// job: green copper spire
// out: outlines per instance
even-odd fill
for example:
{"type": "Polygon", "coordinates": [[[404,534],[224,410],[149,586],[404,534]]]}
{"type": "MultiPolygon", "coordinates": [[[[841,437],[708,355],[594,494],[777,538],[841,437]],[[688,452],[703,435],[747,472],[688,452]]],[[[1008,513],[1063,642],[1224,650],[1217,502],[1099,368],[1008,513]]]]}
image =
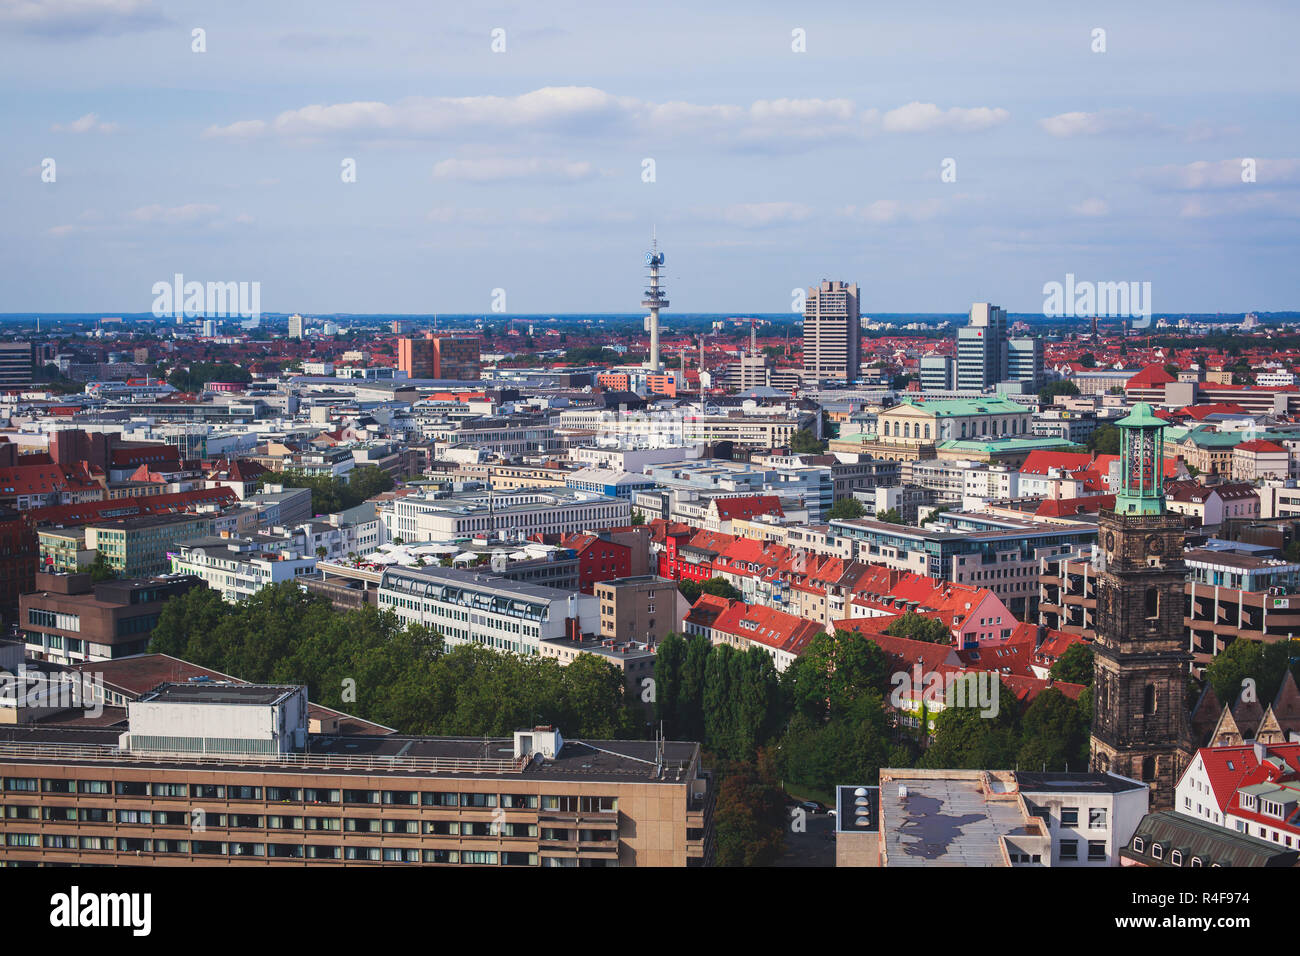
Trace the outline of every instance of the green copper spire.
{"type": "Polygon", "coordinates": [[[1116,496],[1115,513],[1123,515],[1156,515],[1165,513],[1165,501],[1163,487],[1163,431],[1167,423],[1153,414],[1150,404],[1138,403],[1129,416],[1116,423],[1121,433],[1121,482],[1116,496]]]}

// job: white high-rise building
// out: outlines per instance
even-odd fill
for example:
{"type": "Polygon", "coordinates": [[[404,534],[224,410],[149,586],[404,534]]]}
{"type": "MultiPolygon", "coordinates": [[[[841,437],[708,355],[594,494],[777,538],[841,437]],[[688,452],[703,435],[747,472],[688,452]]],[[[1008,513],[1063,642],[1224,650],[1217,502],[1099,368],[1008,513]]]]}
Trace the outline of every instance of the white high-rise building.
{"type": "Polygon", "coordinates": [[[843,381],[856,381],[860,376],[861,334],[858,285],[824,279],[820,284],[809,288],[805,303],[803,333],[805,374],[816,381],[828,379],[843,381]]]}
{"type": "Polygon", "coordinates": [[[304,320],[302,316],[298,314],[293,314],[288,321],[288,337],[291,339],[302,339],[304,334],[304,320]]]}

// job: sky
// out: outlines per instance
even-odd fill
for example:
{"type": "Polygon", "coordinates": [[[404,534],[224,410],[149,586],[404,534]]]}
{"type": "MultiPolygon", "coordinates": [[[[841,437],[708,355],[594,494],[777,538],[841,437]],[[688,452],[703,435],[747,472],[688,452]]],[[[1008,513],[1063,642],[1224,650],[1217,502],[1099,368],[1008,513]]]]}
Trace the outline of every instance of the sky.
{"type": "Polygon", "coordinates": [[[1300,65],[1294,51],[1300,8],[1295,2],[996,2],[822,3],[790,2],[610,4],[552,0],[516,5],[292,0],[198,3],[143,0],[0,0],[0,312],[149,312],[158,281],[258,282],[264,312],[509,313],[636,312],[643,291],[643,257],[653,230],[665,255],[670,312],[783,312],[795,304],[794,289],[832,278],[860,284],[862,313],[965,312],[973,301],[991,301],[1013,312],[1041,312],[1049,281],[1150,282],[1155,313],[1300,310],[1300,65]]]}

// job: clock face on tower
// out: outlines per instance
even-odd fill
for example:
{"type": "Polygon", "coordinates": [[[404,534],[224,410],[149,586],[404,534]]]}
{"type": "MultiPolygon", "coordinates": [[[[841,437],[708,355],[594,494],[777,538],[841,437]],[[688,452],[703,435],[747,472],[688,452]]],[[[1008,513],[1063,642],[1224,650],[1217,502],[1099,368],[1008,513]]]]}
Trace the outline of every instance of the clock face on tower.
{"type": "Polygon", "coordinates": [[[1163,546],[1160,538],[1156,535],[1149,535],[1146,540],[1146,549],[1149,555],[1156,556],[1161,555],[1163,546]]]}
{"type": "Polygon", "coordinates": [[[1114,532],[1108,532],[1105,539],[1105,547],[1108,552],[1113,552],[1115,541],[1114,532]]]}

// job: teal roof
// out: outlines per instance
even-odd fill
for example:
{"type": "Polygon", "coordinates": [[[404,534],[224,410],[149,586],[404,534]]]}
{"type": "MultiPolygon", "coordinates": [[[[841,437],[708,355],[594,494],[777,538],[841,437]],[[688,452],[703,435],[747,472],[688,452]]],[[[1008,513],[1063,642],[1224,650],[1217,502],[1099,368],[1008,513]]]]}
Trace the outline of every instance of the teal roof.
{"type": "Polygon", "coordinates": [[[1008,436],[994,439],[976,438],[946,440],[938,443],[936,447],[940,449],[979,451],[986,453],[1002,451],[1037,450],[1063,450],[1083,447],[1063,438],[1046,436],[1022,437],[1012,437],[1008,436]]]}
{"type": "Polygon", "coordinates": [[[1182,427],[1174,427],[1168,429],[1166,433],[1166,440],[1180,443],[1190,438],[1198,447],[1223,449],[1232,448],[1246,440],[1244,432],[1235,431],[1225,432],[1219,432],[1207,427],[1200,427],[1193,429],[1182,427]]]}
{"type": "Polygon", "coordinates": [[[1151,406],[1147,403],[1137,403],[1130,414],[1116,423],[1119,427],[1140,427],[1145,428],[1166,427],[1169,423],[1154,415],[1151,406]]]}
{"type": "Polygon", "coordinates": [[[938,417],[968,416],[990,414],[1028,413],[1029,409],[1024,405],[1011,400],[997,397],[974,399],[907,399],[900,401],[899,406],[908,405],[933,414],[938,417]]]}

